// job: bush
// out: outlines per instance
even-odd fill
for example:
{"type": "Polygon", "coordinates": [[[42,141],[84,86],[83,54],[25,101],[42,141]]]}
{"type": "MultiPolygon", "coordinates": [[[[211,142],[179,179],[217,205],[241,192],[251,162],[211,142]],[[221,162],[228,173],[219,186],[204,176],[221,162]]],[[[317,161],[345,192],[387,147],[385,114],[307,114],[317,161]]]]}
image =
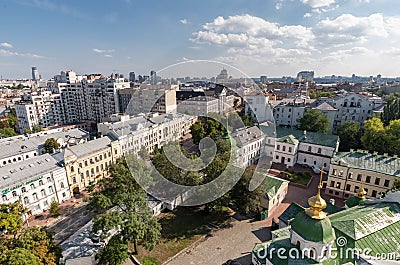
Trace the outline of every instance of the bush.
{"type": "Polygon", "coordinates": [[[59,205],[56,201],[52,201],[54,202],[51,202],[50,209],[49,208],[50,214],[53,217],[57,217],[61,214],[59,213],[60,209],[59,205]]]}
{"type": "Polygon", "coordinates": [[[142,264],[143,265],[159,265],[160,263],[153,257],[147,257],[143,259],[142,264]]]}

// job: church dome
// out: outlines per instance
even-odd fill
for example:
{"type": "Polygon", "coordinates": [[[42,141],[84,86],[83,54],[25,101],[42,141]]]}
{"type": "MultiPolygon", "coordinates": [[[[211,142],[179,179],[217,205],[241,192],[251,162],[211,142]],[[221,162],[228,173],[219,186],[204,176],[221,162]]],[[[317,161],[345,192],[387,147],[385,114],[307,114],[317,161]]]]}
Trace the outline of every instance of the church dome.
{"type": "Polygon", "coordinates": [[[335,240],[334,232],[329,218],[319,219],[315,219],[311,217],[305,212],[300,212],[302,213],[298,213],[291,224],[291,229],[295,232],[305,240],[311,242],[322,243],[326,244],[335,240]]]}

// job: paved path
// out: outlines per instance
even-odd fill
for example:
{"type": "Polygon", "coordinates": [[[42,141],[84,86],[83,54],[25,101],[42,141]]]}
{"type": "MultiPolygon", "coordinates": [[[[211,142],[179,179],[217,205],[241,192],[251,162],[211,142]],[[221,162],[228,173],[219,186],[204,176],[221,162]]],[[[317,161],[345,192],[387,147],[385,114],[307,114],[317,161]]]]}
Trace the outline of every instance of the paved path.
{"type": "Polygon", "coordinates": [[[166,264],[171,265],[221,265],[229,259],[237,259],[242,265],[247,265],[251,264],[251,255],[250,253],[255,244],[269,239],[269,228],[266,227],[265,221],[253,222],[249,220],[244,220],[240,221],[236,220],[232,223],[233,227],[224,229],[214,232],[212,237],[208,237],[203,241],[189,248],[174,259],[166,264]]]}

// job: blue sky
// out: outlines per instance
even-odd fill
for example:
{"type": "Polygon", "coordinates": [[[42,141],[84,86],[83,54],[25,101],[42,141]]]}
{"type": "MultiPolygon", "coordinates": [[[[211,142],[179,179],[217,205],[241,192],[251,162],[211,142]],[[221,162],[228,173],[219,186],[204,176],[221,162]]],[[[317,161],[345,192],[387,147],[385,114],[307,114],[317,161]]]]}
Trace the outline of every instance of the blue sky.
{"type": "MultiPolygon", "coordinates": [[[[29,0],[3,0],[0,4],[0,75],[4,78],[30,78],[30,67],[35,65],[46,79],[64,70],[72,69],[79,73],[110,73],[116,71],[126,74],[130,71],[145,75],[152,69],[157,70],[178,62],[194,59],[217,60],[234,66],[251,76],[265,75],[270,76],[294,75],[301,70],[315,70],[317,76],[336,74],[347,75],[367,75],[400,76],[400,2],[396,0],[206,0],[199,1],[187,0],[116,0],[112,1],[88,0],[83,1],[29,0]]],[[[198,75],[217,75],[205,72],[198,75]]]]}

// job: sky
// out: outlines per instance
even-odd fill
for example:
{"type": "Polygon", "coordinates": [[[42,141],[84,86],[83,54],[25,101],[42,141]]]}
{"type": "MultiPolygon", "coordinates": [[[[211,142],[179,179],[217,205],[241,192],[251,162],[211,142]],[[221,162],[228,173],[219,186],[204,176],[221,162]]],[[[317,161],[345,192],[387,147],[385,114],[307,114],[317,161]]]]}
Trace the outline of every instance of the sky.
{"type": "MultiPolygon", "coordinates": [[[[131,71],[147,76],[151,70],[159,70],[177,63],[193,60],[214,60],[237,68],[248,76],[257,77],[264,75],[271,77],[294,76],[301,70],[314,70],[316,76],[333,75],[355,75],[366,76],[380,74],[384,77],[400,77],[400,0],[157,0],[115,0],[111,1],[93,0],[1,0],[0,5],[0,77],[5,78],[31,78],[31,66],[37,66],[40,74],[47,80],[63,70],[73,70],[78,73],[99,73],[108,74],[116,72],[126,75],[131,71]]],[[[215,76],[219,72],[203,69],[197,76],[215,76]]],[[[184,75],[177,70],[176,76],[184,75]]]]}

